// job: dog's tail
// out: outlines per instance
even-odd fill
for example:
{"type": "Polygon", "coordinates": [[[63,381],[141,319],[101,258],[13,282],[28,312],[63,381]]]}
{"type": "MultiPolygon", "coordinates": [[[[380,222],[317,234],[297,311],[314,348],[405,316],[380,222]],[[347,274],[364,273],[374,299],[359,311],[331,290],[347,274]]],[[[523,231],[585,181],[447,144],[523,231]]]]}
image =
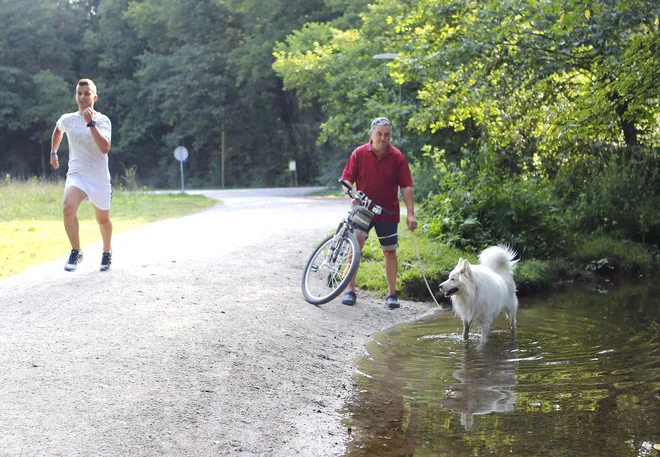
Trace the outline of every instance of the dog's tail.
{"type": "Polygon", "coordinates": [[[501,273],[505,272],[512,275],[516,265],[519,260],[515,259],[517,257],[517,253],[510,247],[506,245],[499,245],[497,246],[492,246],[485,249],[479,256],[479,263],[488,267],[492,270],[501,273]]]}

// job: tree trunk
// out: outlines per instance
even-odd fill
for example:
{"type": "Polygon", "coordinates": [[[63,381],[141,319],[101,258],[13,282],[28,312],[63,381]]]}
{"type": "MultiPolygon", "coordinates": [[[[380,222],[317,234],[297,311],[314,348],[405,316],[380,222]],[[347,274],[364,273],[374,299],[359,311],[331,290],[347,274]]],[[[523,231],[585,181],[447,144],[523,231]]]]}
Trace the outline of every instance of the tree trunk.
{"type": "Polygon", "coordinates": [[[636,147],[638,145],[637,134],[638,132],[633,122],[626,118],[626,113],[628,109],[628,105],[627,101],[622,103],[617,103],[616,110],[622,130],[626,144],[628,148],[636,147]]]}
{"type": "MultiPolygon", "coordinates": [[[[47,164],[44,146],[44,141],[42,138],[40,141],[40,157],[41,169],[42,171],[41,176],[42,180],[45,180],[47,176],[47,168],[48,164],[47,164]]],[[[50,155],[49,158],[50,160],[50,155]]]]}

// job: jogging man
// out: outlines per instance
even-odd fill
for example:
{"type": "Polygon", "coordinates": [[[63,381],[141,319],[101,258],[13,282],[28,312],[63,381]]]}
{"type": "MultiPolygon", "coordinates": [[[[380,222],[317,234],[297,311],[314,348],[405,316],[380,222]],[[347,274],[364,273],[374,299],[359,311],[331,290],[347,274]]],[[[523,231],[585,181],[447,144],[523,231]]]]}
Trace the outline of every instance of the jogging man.
{"type": "MultiPolygon", "coordinates": [[[[372,226],[374,228],[379,239],[384,256],[388,290],[385,307],[395,309],[400,307],[396,294],[396,284],[398,265],[396,250],[398,246],[398,224],[400,220],[400,209],[398,193],[400,187],[407,210],[407,228],[413,232],[417,227],[414,209],[412,176],[405,156],[397,149],[390,144],[392,136],[392,124],[387,118],[379,117],[372,121],[370,131],[370,142],[355,149],[350,156],[342,174],[342,179],[354,184],[358,190],[362,191],[378,205],[389,211],[391,215],[375,215],[367,233],[357,234],[361,250],[372,226]]],[[[351,305],[356,304],[355,281],[356,274],[349,284],[348,290],[342,300],[342,304],[351,305]]]]}
{"type": "Polygon", "coordinates": [[[76,86],[76,101],[78,105],[78,111],[64,114],[60,117],[52,134],[50,158],[50,163],[56,169],[60,167],[57,152],[64,134],[66,133],[69,147],[68,168],[63,200],[63,218],[65,230],[72,249],[65,267],[65,271],[74,271],[83,259],[79,234],[78,208],[83,201],[88,200],[92,203],[103,241],[103,249],[100,270],[107,271],[110,267],[112,259],[111,247],[112,225],[110,214],[112,191],[107,155],[111,147],[111,123],[108,117],[94,110],[94,104],[98,98],[95,82],[89,79],[80,79],[76,86]]]}

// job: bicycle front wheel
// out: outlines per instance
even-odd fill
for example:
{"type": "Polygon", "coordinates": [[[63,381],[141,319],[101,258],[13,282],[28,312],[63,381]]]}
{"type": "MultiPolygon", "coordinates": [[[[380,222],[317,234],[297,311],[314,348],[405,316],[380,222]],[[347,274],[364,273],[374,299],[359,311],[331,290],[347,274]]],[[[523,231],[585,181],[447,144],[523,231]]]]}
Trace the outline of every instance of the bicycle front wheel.
{"type": "Polygon", "coordinates": [[[358,269],[360,257],[360,250],[358,242],[354,234],[347,231],[344,236],[340,238],[335,247],[331,249],[334,235],[329,237],[321,243],[311,256],[304,270],[302,281],[302,289],[304,297],[309,303],[317,305],[326,303],[337,297],[346,287],[358,269]]]}

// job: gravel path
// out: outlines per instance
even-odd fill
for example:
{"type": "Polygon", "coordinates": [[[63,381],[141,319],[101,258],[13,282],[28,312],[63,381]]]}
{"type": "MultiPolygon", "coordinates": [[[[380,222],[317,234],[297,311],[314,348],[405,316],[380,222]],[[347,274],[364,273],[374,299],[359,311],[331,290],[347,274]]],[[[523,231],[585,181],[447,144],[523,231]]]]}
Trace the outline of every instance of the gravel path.
{"type": "Polygon", "coordinates": [[[401,310],[387,311],[381,303],[361,293],[357,307],[345,307],[337,300],[317,308],[304,301],[300,289],[301,271],[316,242],[332,230],[347,210],[347,200],[304,197],[311,189],[199,192],[226,202],[203,212],[171,221],[155,223],[114,237],[113,270],[99,273],[100,240],[84,247],[85,260],[74,274],[63,271],[63,261],[50,262],[0,281],[0,456],[215,456],[341,456],[345,451],[346,431],[341,424],[341,408],[353,392],[354,359],[362,354],[372,334],[404,321],[415,319],[434,311],[430,303],[402,302],[401,310]]]}

